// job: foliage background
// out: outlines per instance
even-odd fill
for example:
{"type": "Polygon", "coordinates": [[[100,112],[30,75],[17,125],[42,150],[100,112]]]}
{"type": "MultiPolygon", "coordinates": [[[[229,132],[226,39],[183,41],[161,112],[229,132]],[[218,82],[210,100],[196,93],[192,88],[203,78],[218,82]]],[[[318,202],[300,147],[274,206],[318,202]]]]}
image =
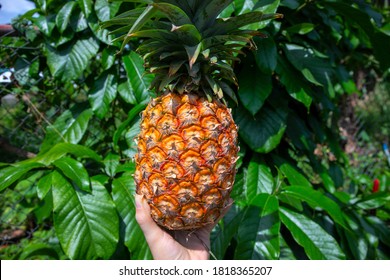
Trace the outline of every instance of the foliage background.
{"type": "MultiPolygon", "coordinates": [[[[212,233],[211,251],[219,259],[390,259],[390,235],[389,223],[390,205],[389,186],[390,176],[389,165],[381,145],[389,141],[389,68],[390,24],[388,3],[379,1],[284,0],[270,1],[236,0],[222,13],[223,17],[255,10],[267,13],[280,12],[285,18],[257,26],[269,37],[255,39],[258,49],[245,52],[235,70],[239,81],[238,104],[228,99],[240,129],[240,157],[236,181],[232,195],[236,203],[212,233]],[[379,191],[372,192],[374,178],[380,181],[379,191]]],[[[1,84],[0,131],[0,205],[1,259],[151,259],[151,254],[134,217],[134,164],[131,160],[135,152],[134,136],[139,132],[139,115],[153,94],[148,89],[152,76],[144,72],[142,59],[135,52],[138,42],[132,40],[122,55],[115,55],[119,48],[108,31],[99,28],[99,23],[134,7],[134,3],[102,0],[77,0],[71,1],[35,0],[36,8],[12,23],[20,36],[1,36],[0,53],[2,69],[13,69],[12,82],[1,84]]]]}

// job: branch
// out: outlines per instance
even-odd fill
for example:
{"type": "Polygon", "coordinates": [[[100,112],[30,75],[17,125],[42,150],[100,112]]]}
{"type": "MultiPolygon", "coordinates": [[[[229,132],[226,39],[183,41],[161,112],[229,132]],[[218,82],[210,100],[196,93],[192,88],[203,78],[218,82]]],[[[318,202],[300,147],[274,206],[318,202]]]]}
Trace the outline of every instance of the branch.
{"type": "Polygon", "coordinates": [[[1,149],[11,154],[17,155],[18,157],[23,158],[28,158],[28,159],[36,157],[36,154],[34,153],[29,152],[19,148],[11,145],[7,140],[1,137],[0,138],[0,149],[1,149]]]}

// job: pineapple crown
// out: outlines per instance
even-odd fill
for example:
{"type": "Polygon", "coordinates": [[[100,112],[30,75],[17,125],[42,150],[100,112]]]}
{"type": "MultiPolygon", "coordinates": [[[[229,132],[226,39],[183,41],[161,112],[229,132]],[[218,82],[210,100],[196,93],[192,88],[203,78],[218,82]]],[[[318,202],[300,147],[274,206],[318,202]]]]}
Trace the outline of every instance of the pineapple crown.
{"type": "Polygon", "coordinates": [[[132,38],[143,38],[137,50],[144,58],[146,71],[156,74],[151,86],[158,94],[167,89],[177,93],[191,92],[204,92],[209,99],[216,95],[220,100],[226,94],[237,102],[233,91],[230,85],[238,83],[232,66],[235,61],[239,61],[237,54],[242,53],[242,47],[256,48],[252,36],[264,36],[257,30],[241,29],[249,24],[282,17],[280,14],[265,14],[259,11],[255,11],[229,18],[218,18],[222,11],[234,1],[232,0],[123,0],[121,2],[132,2],[144,4],[136,8],[123,13],[101,24],[102,29],[112,26],[119,26],[110,33],[120,35],[113,41],[122,41],[121,52],[132,38]]]}

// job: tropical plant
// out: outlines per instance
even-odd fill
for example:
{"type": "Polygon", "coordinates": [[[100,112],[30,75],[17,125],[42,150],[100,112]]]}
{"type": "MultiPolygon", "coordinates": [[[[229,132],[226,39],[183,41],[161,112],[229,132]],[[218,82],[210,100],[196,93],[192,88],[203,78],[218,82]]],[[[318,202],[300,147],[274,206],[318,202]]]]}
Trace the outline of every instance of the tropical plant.
{"type": "MultiPolygon", "coordinates": [[[[349,159],[343,150],[338,124],[340,112],[339,101],[343,96],[358,92],[356,74],[359,69],[374,71],[379,77],[389,68],[388,47],[390,43],[388,14],[382,6],[378,8],[364,1],[330,1],[279,0],[273,1],[234,0],[220,14],[221,18],[243,15],[252,11],[270,14],[277,12],[284,15],[284,19],[252,24],[251,29],[260,29],[267,37],[255,37],[256,49],[241,51],[237,57],[242,61],[234,67],[238,82],[237,104],[231,103],[233,117],[239,128],[239,143],[240,149],[235,182],[231,195],[235,203],[211,234],[211,250],[218,259],[388,259],[390,244],[389,213],[390,209],[388,187],[384,184],[376,194],[359,182],[351,187],[349,159]]],[[[12,229],[14,219],[32,219],[36,225],[25,250],[13,250],[11,245],[1,251],[5,258],[135,259],[150,259],[151,255],[142,233],[134,218],[135,164],[132,159],[138,150],[133,140],[140,131],[140,112],[144,110],[151,94],[150,89],[153,74],[145,72],[143,58],[134,51],[142,42],[138,39],[130,39],[120,53],[121,45],[108,30],[100,28],[100,24],[124,12],[129,14],[116,20],[127,22],[137,10],[152,1],[129,2],[98,0],[58,1],[36,0],[36,9],[25,14],[13,25],[23,35],[7,42],[8,47],[16,48],[27,41],[37,52],[20,49],[18,57],[9,57],[5,63],[15,68],[14,82],[7,86],[7,94],[15,88],[19,89],[16,94],[21,98],[27,94],[31,103],[44,97],[45,103],[36,108],[43,120],[55,119],[43,124],[45,134],[35,157],[0,165],[0,181],[3,211],[12,201],[27,213],[23,217],[1,214],[1,231],[12,229]],[[21,200],[13,195],[21,192],[27,194],[21,200]],[[30,92],[32,85],[37,91],[30,92]]],[[[7,57],[3,48],[0,56],[7,57]]]]}

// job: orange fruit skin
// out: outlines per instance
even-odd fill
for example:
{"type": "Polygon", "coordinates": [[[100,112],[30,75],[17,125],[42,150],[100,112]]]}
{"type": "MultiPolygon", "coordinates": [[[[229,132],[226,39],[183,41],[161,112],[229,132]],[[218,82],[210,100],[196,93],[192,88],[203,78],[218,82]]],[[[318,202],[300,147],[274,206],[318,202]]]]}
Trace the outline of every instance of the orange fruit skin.
{"type": "Polygon", "coordinates": [[[170,230],[192,230],[215,222],[220,216],[221,212],[227,205],[234,182],[236,167],[237,156],[239,149],[237,127],[233,120],[230,110],[222,103],[214,98],[210,103],[207,98],[194,93],[189,93],[180,95],[175,93],[166,93],[150,101],[142,114],[141,131],[137,138],[138,152],[135,157],[136,167],[135,176],[136,192],[145,197],[151,208],[151,215],[158,224],[170,230]]]}

